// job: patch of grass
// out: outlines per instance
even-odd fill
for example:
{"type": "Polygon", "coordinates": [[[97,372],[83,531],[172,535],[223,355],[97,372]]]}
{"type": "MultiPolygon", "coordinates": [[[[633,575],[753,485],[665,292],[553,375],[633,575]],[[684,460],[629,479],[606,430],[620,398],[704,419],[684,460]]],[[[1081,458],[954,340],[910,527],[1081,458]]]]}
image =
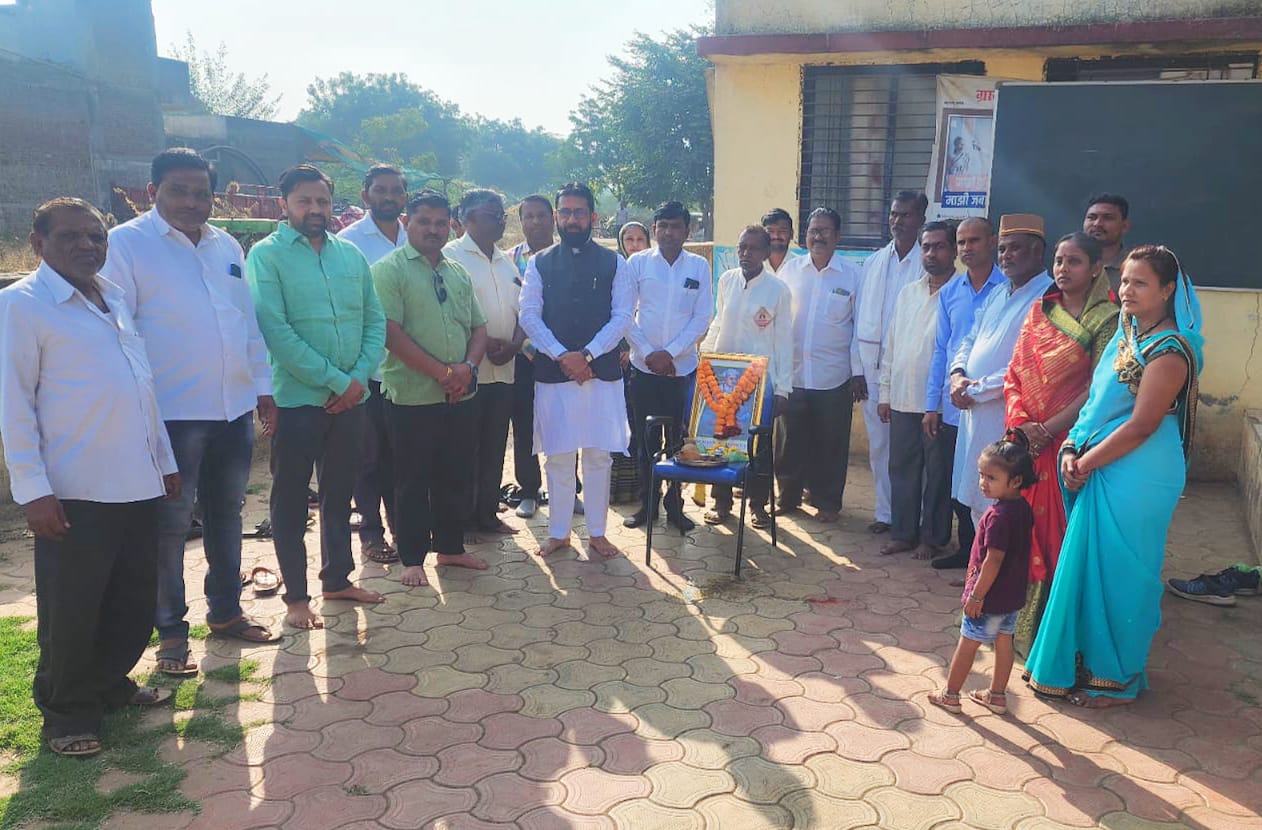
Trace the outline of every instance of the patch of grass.
{"type": "MultiPolygon", "coordinates": [[[[188,637],[192,640],[204,641],[209,638],[211,632],[208,625],[203,623],[191,625],[189,629],[188,637]]],[[[155,648],[160,642],[159,634],[155,628],[151,633],[148,645],[155,648]]]]}
{"type": "Polygon", "coordinates": [[[265,493],[269,490],[269,485],[265,482],[256,482],[258,483],[249,484],[245,491],[247,495],[257,495],[265,493]]]}
{"type": "MultiPolygon", "coordinates": [[[[163,740],[174,734],[215,744],[225,752],[240,743],[248,726],[227,721],[221,713],[239,697],[211,697],[196,678],[175,683],[175,710],[196,712],[189,719],[146,729],[141,709],[129,708],[107,718],[101,730],[104,752],[89,759],[61,758],[40,745],[41,716],[31,699],[30,690],[38,654],[37,637],[22,618],[0,618],[0,752],[17,757],[4,771],[22,777],[19,793],[0,801],[0,830],[7,830],[38,821],[63,829],[86,830],[97,827],[116,811],[163,813],[199,810],[199,806],[182,795],[178,788],[186,773],[181,766],[161,762],[158,752],[163,740]],[[143,775],[144,779],[104,795],[95,789],[98,779],[111,768],[143,775]]],[[[223,666],[206,674],[214,680],[246,682],[254,678],[259,668],[256,661],[244,661],[238,665],[223,666]]]]}
{"type": "Polygon", "coordinates": [[[256,682],[259,664],[256,660],[244,659],[235,664],[226,665],[204,672],[204,676],[208,679],[226,683],[247,682],[256,682]]]}

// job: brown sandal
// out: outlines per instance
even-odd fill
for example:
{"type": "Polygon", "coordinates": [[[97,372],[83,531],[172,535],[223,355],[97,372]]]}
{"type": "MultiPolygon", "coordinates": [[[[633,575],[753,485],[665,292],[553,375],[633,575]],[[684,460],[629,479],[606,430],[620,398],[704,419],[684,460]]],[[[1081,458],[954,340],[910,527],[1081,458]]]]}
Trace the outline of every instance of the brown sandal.
{"type": "Polygon", "coordinates": [[[197,675],[199,671],[197,663],[192,660],[192,654],[186,641],[167,647],[160,647],[155,654],[158,672],[170,677],[181,678],[191,677],[197,675]]]}
{"type": "Polygon", "coordinates": [[[282,638],[272,633],[268,627],[245,615],[242,615],[229,622],[220,624],[208,624],[211,632],[217,636],[236,639],[255,644],[261,644],[277,642],[282,638]]]}
{"type": "Polygon", "coordinates": [[[82,733],[56,738],[48,738],[49,749],[54,753],[64,757],[85,757],[99,754],[102,749],[100,738],[96,734],[82,733]]]}
{"type": "Polygon", "coordinates": [[[256,597],[263,597],[275,595],[283,584],[283,580],[277,573],[266,567],[259,566],[250,571],[249,578],[254,587],[254,593],[256,597]]]}

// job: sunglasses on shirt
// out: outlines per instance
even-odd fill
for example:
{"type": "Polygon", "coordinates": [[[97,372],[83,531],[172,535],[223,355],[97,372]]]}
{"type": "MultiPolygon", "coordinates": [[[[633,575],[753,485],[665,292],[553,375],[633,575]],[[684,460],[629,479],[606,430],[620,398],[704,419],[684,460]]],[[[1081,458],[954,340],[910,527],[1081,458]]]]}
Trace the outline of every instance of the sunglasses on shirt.
{"type": "Polygon", "coordinates": [[[445,303],[448,298],[448,294],[442,275],[435,271],[434,276],[434,286],[437,299],[440,304],[445,303]]]}

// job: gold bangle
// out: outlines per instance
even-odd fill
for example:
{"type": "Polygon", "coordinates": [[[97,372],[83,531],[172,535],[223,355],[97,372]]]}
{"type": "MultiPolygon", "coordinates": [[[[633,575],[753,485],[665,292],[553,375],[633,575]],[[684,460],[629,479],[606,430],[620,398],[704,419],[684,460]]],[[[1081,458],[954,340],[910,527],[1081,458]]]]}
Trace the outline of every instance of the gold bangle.
{"type": "Polygon", "coordinates": [[[450,365],[446,365],[446,372],[445,379],[450,378],[453,374],[453,369],[450,365]]]}

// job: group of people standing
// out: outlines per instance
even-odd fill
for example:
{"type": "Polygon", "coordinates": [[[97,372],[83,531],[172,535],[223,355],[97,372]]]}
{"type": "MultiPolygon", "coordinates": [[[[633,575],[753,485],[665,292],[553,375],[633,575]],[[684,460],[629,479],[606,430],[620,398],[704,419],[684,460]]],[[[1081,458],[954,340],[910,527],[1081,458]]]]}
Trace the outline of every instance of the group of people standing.
{"type": "MultiPolygon", "coordinates": [[[[513,433],[517,515],[533,517],[547,488],[548,532],[536,554],[547,556],[572,546],[573,515],[586,512],[588,552],[601,559],[621,554],[606,533],[615,461],[638,482],[639,508],[623,522],[632,528],[660,518],[691,531],[678,486],[650,493],[649,464],[679,438],[701,351],[766,356],[776,424],[778,502],[767,476],[753,476],[747,489],[756,528],[809,502],[818,522],[837,522],[843,505],[853,404],[862,405],[878,497],[871,533],[892,532],[883,554],[914,550],[940,567],[970,566],[965,613],[1012,615],[986,598],[1005,552],[980,567],[973,525],[989,543],[1002,537],[986,520],[989,500],[1029,488],[1032,555],[1008,552],[1031,596],[1029,621],[979,626],[993,637],[1040,631],[1030,661],[1035,688],[1054,694],[1083,688],[1129,694],[1143,687],[1142,662],[1157,621],[1144,580],[1158,578],[1165,529],[1182,483],[1182,464],[1171,461],[1191,437],[1200,342],[1196,296],[1168,250],[1149,247],[1120,252],[1128,206],[1116,196],[1094,199],[1085,230],[1057,242],[1052,278],[1045,273],[1043,223],[1035,216],[925,223],[925,195],[899,192],[888,213],[892,242],[859,267],[837,253],[843,219],[830,207],[813,210],[804,229],[807,255],[793,256],[794,218],[777,208],[740,233],[735,267],[713,283],[708,261],[683,249],[693,218],[678,201],[658,207],[650,227],[628,222],[619,232],[620,254],[593,241],[594,193],[578,182],[518,203],[525,242],[502,251],[508,205],[495,191],[470,189],[456,206],[433,189],[411,194],[399,169],[378,165],[364,176],[365,217],[332,235],[333,182],[311,164],[289,168],[279,180],[286,219],[246,255],[231,236],[209,224],[216,182],[213,167],[195,151],[175,147],[154,159],[149,190],[154,209],[110,231],[90,203],[57,197],[36,209],[30,242],[43,261],[34,273],[0,293],[0,420],[13,493],[34,532],[40,656],[34,692],[51,748],[66,755],[95,754],[102,713],[119,706],[162,703],[168,691],[137,688],[127,677],[157,624],[159,671],[181,677],[199,671],[189,649],[183,546],[196,503],[205,533],[207,622],[215,635],[273,643],[280,635],[241,610],[241,519],[257,419],[271,443],[270,524],[290,626],[303,630],[324,624],[311,606],[305,539],[312,472],[317,478],[321,597],[370,604],[384,597],[352,583],[351,506],[355,505],[363,560],[400,563],[402,584],[425,587],[428,555],[441,567],[488,568],[486,560],[465,550],[466,534],[514,533],[501,519],[501,481],[509,431],[513,433]],[[1033,457],[1033,473],[998,487],[974,472],[1007,429],[1033,457]],[[1125,613],[1083,605],[1105,591],[1113,568],[1126,571],[1125,613]],[[652,415],[674,419],[667,431],[643,430],[652,415]],[[1119,319],[1108,280],[1116,274],[1124,308],[1119,319]],[[955,515],[961,551],[945,556],[955,515]],[[1072,494],[1067,527],[1060,485],[1072,494]],[[1141,489],[1153,497],[1141,510],[1132,497],[1141,489]]],[[[707,524],[731,520],[732,492],[716,486],[707,524]]]]}

